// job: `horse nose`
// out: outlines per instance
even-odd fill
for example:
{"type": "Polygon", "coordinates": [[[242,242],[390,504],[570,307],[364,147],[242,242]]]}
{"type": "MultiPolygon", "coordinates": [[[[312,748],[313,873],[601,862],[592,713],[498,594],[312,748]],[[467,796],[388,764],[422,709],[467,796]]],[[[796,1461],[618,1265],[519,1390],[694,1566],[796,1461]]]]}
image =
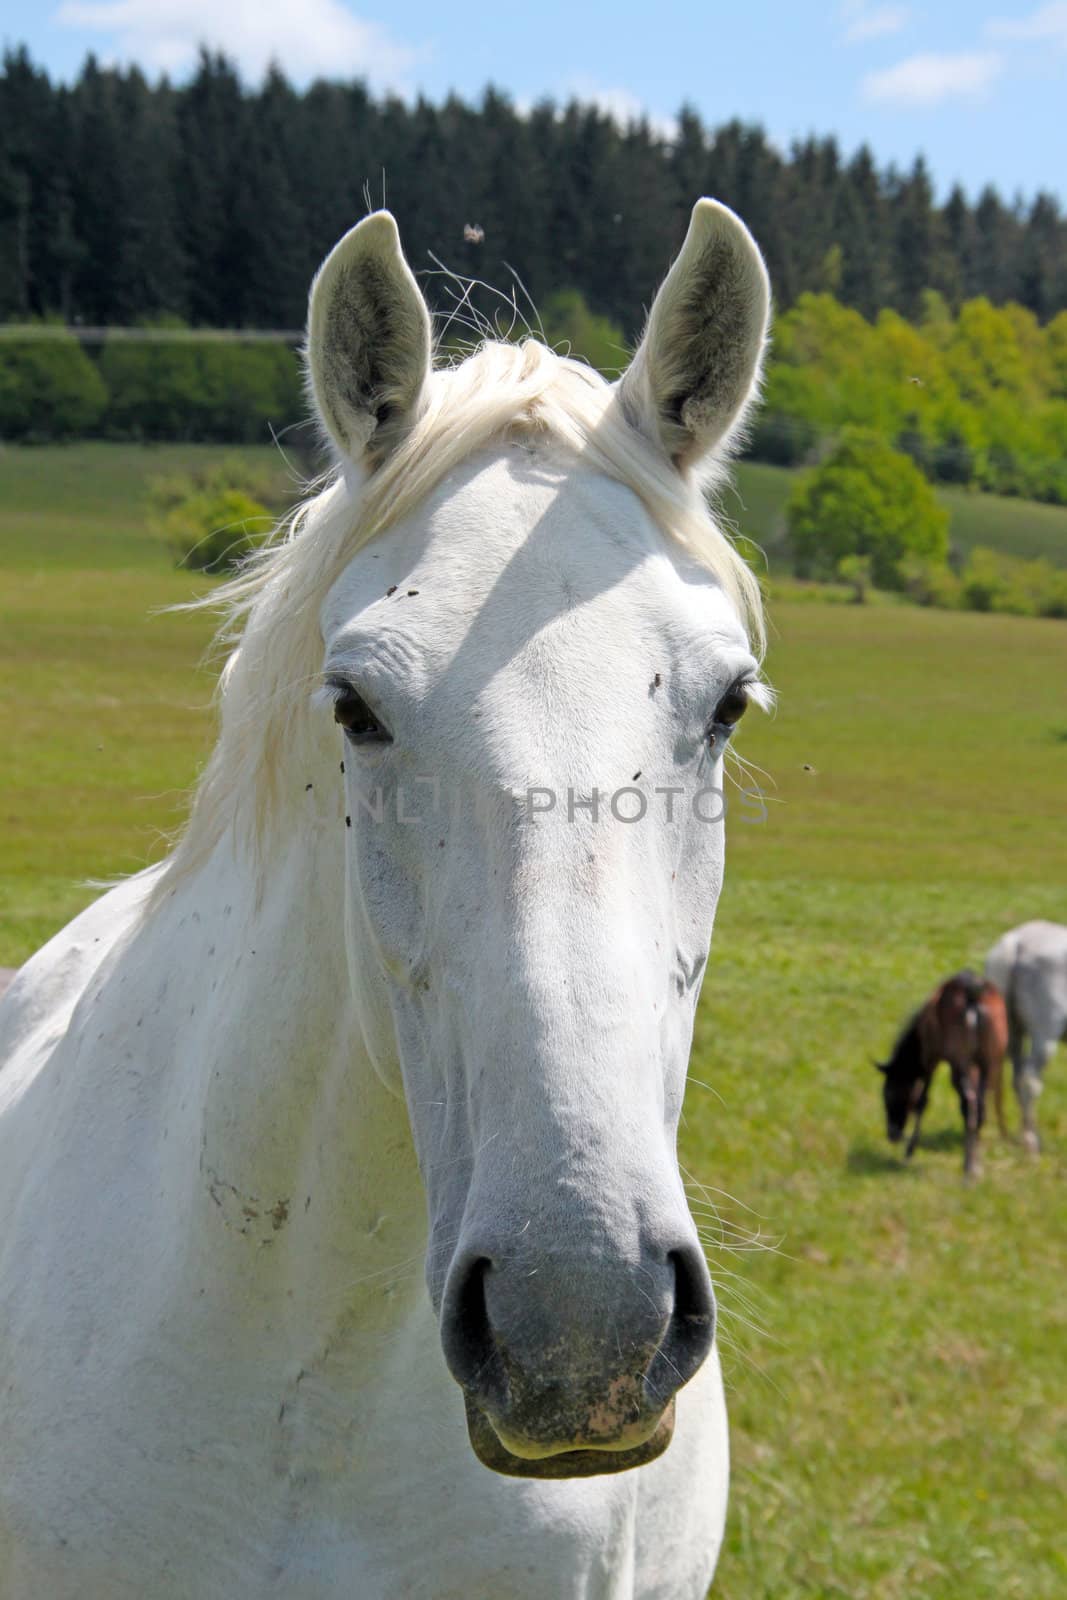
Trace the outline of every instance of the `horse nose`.
{"type": "Polygon", "coordinates": [[[658,1428],[676,1391],[695,1374],[713,1346],[715,1301],[706,1264],[696,1242],[682,1241],[669,1250],[616,1265],[554,1254],[510,1259],[469,1249],[452,1263],[442,1304],[441,1335],[446,1361],[472,1409],[482,1414],[511,1454],[531,1460],[582,1450],[625,1452],[643,1444],[658,1428]]]}
{"type": "Polygon", "coordinates": [[[651,1397],[660,1396],[663,1404],[697,1372],[710,1352],[714,1339],[716,1310],[714,1294],[707,1266],[702,1251],[696,1246],[687,1246],[669,1253],[668,1262],[673,1271],[674,1288],[673,1303],[666,1336],[659,1344],[645,1376],[645,1385],[651,1397]]]}

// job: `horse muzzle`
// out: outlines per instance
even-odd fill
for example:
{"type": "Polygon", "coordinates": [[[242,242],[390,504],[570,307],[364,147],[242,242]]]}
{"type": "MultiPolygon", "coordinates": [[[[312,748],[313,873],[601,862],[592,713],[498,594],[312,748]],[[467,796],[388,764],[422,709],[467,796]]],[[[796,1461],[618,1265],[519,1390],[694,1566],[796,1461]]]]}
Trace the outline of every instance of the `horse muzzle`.
{"type": "Polygon", "coordinates": [[[498,1266],[484,1256],[453,1264],[442,1305],[441,1329],[446,1361],[464,1391],[470,1445],[484,1465],[509,1476],[567,1478],[618,1472],[655,1460],[672,1441],[675,1417],[674,1394],[700,1367],[714,1340],[715,1307],[707,1268],[697,1247],[686,1247],[654,1262],[591,1271],[588,1263],[548,1256],[535,1266],[527,1261],[498,1266]]]}

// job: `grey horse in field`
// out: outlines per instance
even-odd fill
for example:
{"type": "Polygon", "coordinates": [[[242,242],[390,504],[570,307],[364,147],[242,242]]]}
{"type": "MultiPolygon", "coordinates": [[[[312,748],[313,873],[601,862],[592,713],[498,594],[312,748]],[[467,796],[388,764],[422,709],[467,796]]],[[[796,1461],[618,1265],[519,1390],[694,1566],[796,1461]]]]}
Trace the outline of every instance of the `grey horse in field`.
{"type": "Polygon", "coordinates": [[[1058,1042],[1067,1036],[1067,926],[1036,919],[1009,931],[994,944],[986,959],[985,974],[1001,991],[1007,1004],[1009,1027],[1009,1048],[1013,1064],[1014,1084],[1022,1115],[1024,1145],[1033,1153],[1039,1149],[1034,1107],[1043,1086],[1043,1071],[1058,1042]]]}

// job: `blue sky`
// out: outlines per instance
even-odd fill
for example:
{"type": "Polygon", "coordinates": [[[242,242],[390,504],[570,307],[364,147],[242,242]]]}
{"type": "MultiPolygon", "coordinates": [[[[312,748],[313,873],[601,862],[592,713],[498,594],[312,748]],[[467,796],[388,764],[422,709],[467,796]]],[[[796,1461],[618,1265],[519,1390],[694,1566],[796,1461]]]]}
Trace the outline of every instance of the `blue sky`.
{"type": "Polygon", "coordinates": [[[523,106],[545,95],[599,101],[622,118],[641,111],[666,126],[684,100],[693,103],[710,124],[735,116],[761,122],[780,144],[811,131],[837,134],[847,152],[867,140],[882,163],[909,164],[917,152],[925,152],[941,195],[958,179],[974,195],[989,180],[1009,195],[1045,188],[1067,197],[1067,0],[1015,5],[1011,0],[940,0],[935,8],[880,0],[829,0],[821,7],[794,0],[653,0],[621,0],[603,7],[548,0],[524,6],[433,0],[221,0],[3,0],[0,34],[7,45],[26,43],[37,61],[62,77],[73,76],[89,48],[105,60],[136,61],[151,74],[185,75],[200,40],[224,49],[254,82],[273,56],[298,84],[317,76],[366,77],[376,88],[440,98],[453,89],[472,99],[492,80],[523,106]]]}

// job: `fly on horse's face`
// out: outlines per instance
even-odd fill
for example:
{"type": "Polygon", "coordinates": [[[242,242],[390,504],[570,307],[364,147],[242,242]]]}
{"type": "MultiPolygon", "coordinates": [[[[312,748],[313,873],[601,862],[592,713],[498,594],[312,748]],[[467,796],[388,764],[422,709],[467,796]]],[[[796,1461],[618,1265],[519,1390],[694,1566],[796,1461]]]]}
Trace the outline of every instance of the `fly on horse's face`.
{"type": "MultiPolygon", "coordinates": [[[[447,1363],[466,1396],[470,1440],[483,1463],[510,1475],[574,1478],[651,1461],[672,1439],[675,1391],[697,1371],[712,1346],[715,1312],[710,1282],[674,1153],[695,1009],[722,878],[721,754],[756,685],[757,671],[736,606],[714,575],[659,524],[638,492],[643,476],[685,501],[684,467],[732,425],[753,384],[767,318],[766,282],[756,249],[736,219],[709,203],[656,305],[643,353],[617,390],[536,348],[506,356],[523,409],[508,429],[453,466],[413,507],[356,554],[332,588],[322,613],[326,683],[346,739],[350,964],[369,1048],[383,1078],[406,1097],[432,1223],[427,1273],[447,1363]],[[683,327],[710,274],[718,285],[717,326],[683,327]],[[581,454],[565,431],[579,413],[590,428],[581,454]]],[[[427,373],[426,313],[387,223],[371,218],[327,262],[313,296],[309,348],[319,406],[339,445],[358,457],[381,426],[360,407],[374,373],[390,372],[397,397],[383,424],[402,438],[404,407],[448,406],[448,383],[427,373]],[[388,348],[367,354],[374,328],[388,348]]]]}

